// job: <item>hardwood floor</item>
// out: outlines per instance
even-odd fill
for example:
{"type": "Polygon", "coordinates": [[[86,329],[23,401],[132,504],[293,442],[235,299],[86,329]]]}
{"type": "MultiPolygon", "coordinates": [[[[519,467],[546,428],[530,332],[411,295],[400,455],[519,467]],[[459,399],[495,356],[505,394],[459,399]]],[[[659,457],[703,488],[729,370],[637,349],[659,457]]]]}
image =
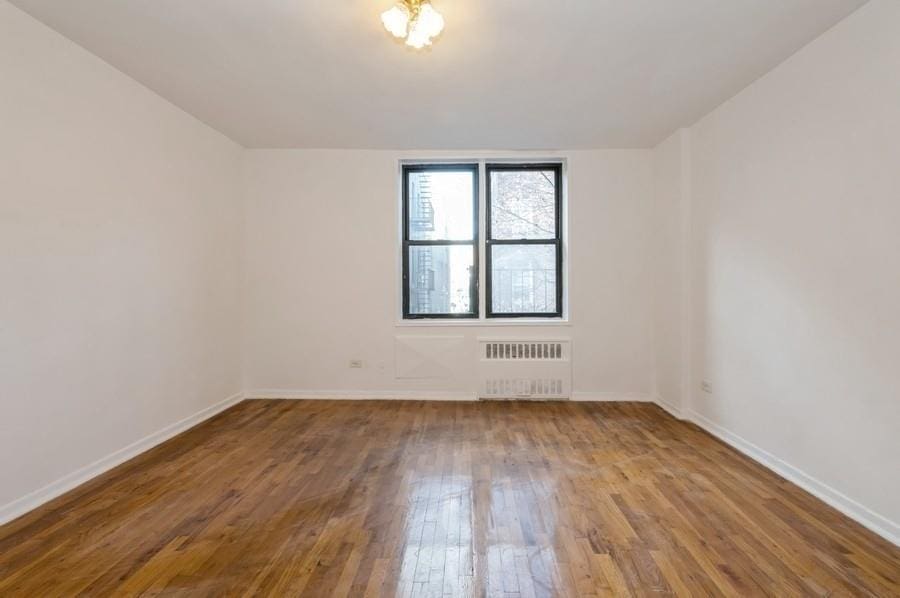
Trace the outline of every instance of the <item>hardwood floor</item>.
{"type": "Polygon", "coordinates": [[[0,596],[221,595],[330,596],[621,596],[664,595],[701,596],[900,595],[900,550],[692,425],[678,421],[651,404],[247,401],[0,529],[0,596]]]}

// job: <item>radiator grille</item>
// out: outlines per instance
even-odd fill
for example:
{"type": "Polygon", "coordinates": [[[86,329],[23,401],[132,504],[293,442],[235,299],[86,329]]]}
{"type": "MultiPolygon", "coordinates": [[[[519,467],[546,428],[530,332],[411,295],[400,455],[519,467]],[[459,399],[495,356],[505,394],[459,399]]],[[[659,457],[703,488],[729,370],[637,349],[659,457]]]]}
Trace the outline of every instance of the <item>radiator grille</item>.
{"type": "Polygon", "coordinates": [[[563,360],[563,344],[558,342],[485,342],[484,347],[484,358],[490,360],[563,360]]]}

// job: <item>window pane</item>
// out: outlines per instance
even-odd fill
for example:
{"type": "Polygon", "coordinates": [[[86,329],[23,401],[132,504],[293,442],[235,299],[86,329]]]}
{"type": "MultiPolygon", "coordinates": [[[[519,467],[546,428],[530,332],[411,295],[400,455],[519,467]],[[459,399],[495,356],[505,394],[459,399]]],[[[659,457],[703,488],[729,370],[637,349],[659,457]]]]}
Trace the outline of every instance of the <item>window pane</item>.
{"type": "Polygon", "coordinates": [[[491,199],[491,237],[495,239],[551,239],[556,237],[556,207],[555,172],[551,170],[541,171],[527,171],[519,170],[505,171],[490,171],[491,199]]]}
{"type": "Polygon", "coordinates": [[[474,214],[474,175],[472,171],[460,172],[435,170],[408,173],[409,223],[409,238],[413,240],[472,240],[474,236],[473,224],[474,214]]]}
{"type": "Polygon", "coordinates": [[[556,297],[557,282],[556,277],[556,245],[492,245],[491,250],[491,300],[493,313],[553,313],[557,312],[556,297]]]}
{"type": "Polygon", "coordinates": [[[409,246],[409,313],[414,314],[464,314],[472,312],[472,303],[470,294],[472,277],[474,273],[473,260],[474,252],[471,245],[456,245],[452,246],[409,246]]]}

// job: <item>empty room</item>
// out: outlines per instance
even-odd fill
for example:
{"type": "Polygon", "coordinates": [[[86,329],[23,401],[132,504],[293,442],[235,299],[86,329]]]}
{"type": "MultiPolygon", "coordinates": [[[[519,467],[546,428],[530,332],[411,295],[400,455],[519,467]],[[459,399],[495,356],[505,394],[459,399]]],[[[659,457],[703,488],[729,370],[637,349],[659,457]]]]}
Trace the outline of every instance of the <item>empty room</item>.
{"type": "Polygon", "coordinates": [[[211,596],[414,597],[835,596],[900,597],[900,0],[0,0],[0,597],[211,596]]]}

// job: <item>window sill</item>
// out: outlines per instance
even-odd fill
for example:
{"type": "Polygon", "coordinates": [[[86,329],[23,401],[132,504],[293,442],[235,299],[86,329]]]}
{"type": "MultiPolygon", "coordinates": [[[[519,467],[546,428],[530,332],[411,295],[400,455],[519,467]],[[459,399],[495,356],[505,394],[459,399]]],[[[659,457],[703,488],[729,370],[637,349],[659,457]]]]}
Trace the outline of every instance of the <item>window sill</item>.
{"type": "Polygon", "coordinates": [[[495,327],[569,327],[573,324],[567,319],[550,319],[516,318],[498,319],[461,319],[457,320],[437,319],[425,319],[401,320],[395,323],[395,327],[399,328],[414,327],[482,327],[486,328],[495,327]]]}

